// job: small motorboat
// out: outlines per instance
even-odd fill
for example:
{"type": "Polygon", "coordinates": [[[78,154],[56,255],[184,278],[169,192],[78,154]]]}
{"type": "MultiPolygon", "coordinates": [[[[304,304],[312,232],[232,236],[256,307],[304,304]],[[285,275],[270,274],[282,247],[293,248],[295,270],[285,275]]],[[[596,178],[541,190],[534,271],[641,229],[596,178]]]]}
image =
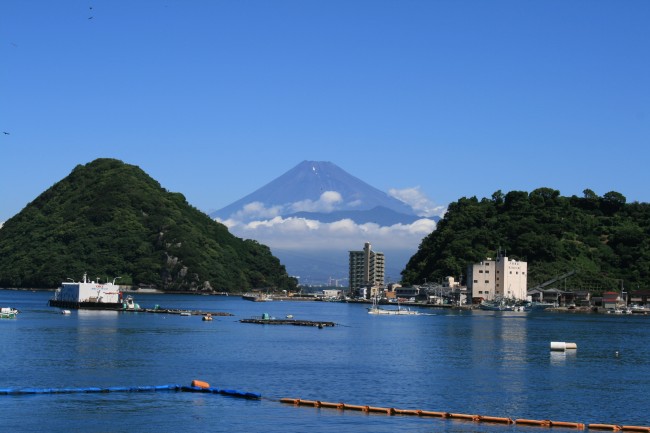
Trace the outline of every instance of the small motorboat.
{"type": "Polygon", "coordinates": [[[7,318],[11,319],[16,318],[19,312],[18,310],[11,307],[1,307],[0,310],[0,318],[7,318]]]}
{"type": "Polygon", "coordinates": [[[64,315],[70,315],[71,313],[71,311],[66,309],[62,310],[61,309],[61,314],[64,315]]]}

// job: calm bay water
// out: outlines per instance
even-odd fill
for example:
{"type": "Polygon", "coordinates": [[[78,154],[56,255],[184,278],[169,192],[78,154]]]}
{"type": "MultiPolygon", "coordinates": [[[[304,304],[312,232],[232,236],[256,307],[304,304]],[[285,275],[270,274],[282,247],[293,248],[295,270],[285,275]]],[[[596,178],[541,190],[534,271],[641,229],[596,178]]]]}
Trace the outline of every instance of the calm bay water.
{"type": "Polygon", "coordinates": [[[233,313],[233,317],[217,317],[210,323],[198,318],[165,314],[74,311],[67,317],[46,305],[52,293],[0,290],[0,305],[17,307],[22,312],[17,320],[0,320],[0,387],[47,388],[135,386],[175,384],[188,385],[196,378],[218,388],[261,393],[262,401],[249,401],[218,395],[175,392],[83,394],[0,395],[0,424],[3,431],[94,432],[224,432],[228,431],[293,432],[305,431],[328,432],[461,432],[544,431],[537,428],[498,425],[298,407],[278,403],[279,398],[286,397],[364,405],[576,422],[650,425],[650,316],[584,315],[577,314],[472,312],[421,310],[431,315],[394,317],[368,315],[363,305],[313,302],[248,302],[236,297],[173,295],[138,295],[136,301],[146,307],[188,308],[233,313]],[[292,313],[295,319],[335,321],[339,326],[332,328],[239,324],[239,320],[264,313],[280,318],[292,313]],[[572,353],[550,353],[550,341],[577,342],[578,350],[572,353]]]}

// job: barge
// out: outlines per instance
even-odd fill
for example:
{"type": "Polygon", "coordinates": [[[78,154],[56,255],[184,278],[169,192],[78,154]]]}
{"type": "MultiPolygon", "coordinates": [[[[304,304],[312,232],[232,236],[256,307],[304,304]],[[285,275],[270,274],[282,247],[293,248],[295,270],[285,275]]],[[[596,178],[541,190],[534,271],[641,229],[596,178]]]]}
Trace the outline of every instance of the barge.
{"type": "Polygon", "coordinates": [[[140,310],[139,305],[134,302],[131,296],[123,297],[122,293],[117,286],[112,282],[102,283],[87,280],[87,274],[84,273],[82,282],[63,282],[61,287],[56,290],[53,298],[49,300],[49,306],[67,309],[117,310],[140,310]]]}
{"type": "Polygon", "coordinates": [[[241,319],[239,323],[245,323],[277,325],[309,326],[312,326],[320,328],[327,327],[332,327],[336,325],[334,322],[326,321],[321,321],[299,320],[293,319],[293,317],[284,319],[278,319],[271,317],[268,313],[264,313],[261,317],[256,317],[245,319],[241,319]]]}

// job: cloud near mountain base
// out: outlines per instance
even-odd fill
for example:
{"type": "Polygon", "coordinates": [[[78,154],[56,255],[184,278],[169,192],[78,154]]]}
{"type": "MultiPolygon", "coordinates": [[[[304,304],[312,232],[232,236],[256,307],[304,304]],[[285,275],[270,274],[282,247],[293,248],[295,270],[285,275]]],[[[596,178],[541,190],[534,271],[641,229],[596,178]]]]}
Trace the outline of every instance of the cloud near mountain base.
{"type": "Polygon", "coordinates": [[[357,224],[349,218],[330,223],[294,217],[284,218],[278,216],[271,219],[254,221],[243,223],[233,220],[219,221],[227,226],[234,235],[248,239],[253,239],[272,248],[280,248],[290,250],[308,250],[331,249],[354,250],[361,248],[364,242],[370,242],[380,251],[384,249],[404,249],[415,250],[423,238],[433,231],[436,226],[435,221],[427,218],[422,218],[410,224],[397,224],[390,226],[380,226],[374,223],[357,224]]]}
{"type": "Polygon", "coordinates": [[[397,189],[393,188],[389,190],[388,194],[393,197],[409,205],[419,216],[430,217],[436,216],[443,217],[446,211],[446,206],[437,205],[431,200],[421,191],[419,186],[414,188],[397,189]]]}

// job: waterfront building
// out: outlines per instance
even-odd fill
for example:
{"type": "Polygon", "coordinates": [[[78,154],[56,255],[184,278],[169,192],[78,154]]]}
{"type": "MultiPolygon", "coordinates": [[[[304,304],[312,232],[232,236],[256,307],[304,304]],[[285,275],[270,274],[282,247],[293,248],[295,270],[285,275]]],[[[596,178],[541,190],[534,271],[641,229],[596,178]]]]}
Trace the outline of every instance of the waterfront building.
{"type": "Polygon", "coordinates": [[[366,242],[362,251],[349,251],[349,286],[351,295],[369,298],[376,296],[380,289],[384,284],[385,262],[383,253],[373,251],[370,243],[366,242]]]}
{"type": "Polygon", "coordinates": [[[609,308],[613,309],[622,307],[626,304],[623,297],[621,293],[617,292],[604,292],[602,296],[602,306],[607,309],[609,308]]]}
{"type": "Polygon", "coordinates": [[[495,260],[489,258],[479,263],[468,265],[468,289],[471,293],[472,298],[482,298],[485,300],[493,300],[501,298],[511,298],[521,300],[525,300],[527,295],[527,262],[511,260],[504,256],[500,256],[495,260]]]}
{"type": "Polygon", "coordinates": [[[342,295],[342,291],[338,289],[323,289],[322,293],[322,297],[326,299],[337,299],[341,297],[342,295]]]}

